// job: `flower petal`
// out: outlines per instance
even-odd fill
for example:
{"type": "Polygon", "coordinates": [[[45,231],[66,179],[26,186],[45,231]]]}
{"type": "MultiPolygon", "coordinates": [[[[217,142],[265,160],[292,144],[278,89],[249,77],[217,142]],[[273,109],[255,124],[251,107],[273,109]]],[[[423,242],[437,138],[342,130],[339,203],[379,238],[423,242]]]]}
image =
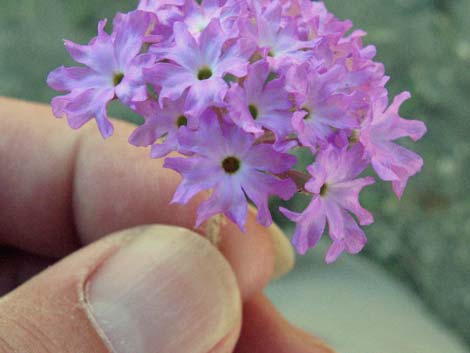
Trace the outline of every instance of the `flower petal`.
{"type": "Polygon", "coordinates": [[[315,247],[323,234],[326,223],[326,217],[321,200],[318,197],[313,199],[307,208],[301,213],[293,212],[281,207],[280,210],[286,217],[296,223],[296,228],[292,240],[293,245],[300,254],[305,254],[309,248],[315,247]]]}
{"type": "Polygon", "coordinates": [[[91,41],[89,45],[80,45],[67,40],[63,41],[69,53],[74,60],[87,66],[99,73],[112,77],[113,72],[117,69],[117,64],[114,57],[114,49],[111,36],[108,35],[103,29],[106,23],[105,19],[98,24],[98,36],[91,41]]]}
{"type": "Polygon", "coordinates": [[[118,67],[122,70],[125,70],[131,61],[140,53],[146,32],[149,28],[153,15],[149,12],[137,10],[126,14],[118,13],[114,19],[113,26],[114,49],[118,67]]]}

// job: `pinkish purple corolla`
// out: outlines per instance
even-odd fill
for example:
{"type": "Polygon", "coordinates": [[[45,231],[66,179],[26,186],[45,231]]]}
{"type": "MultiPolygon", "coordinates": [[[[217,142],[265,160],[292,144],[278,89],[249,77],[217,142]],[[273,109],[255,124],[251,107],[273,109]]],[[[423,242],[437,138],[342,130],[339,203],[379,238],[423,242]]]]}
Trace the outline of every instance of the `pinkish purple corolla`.
{"type": "Polygon", "coordinates": [[[182,180],[171,202],[184,204],[201,191],[210,191],[209,196],[198,208],[197,227],[214,215],[223,214],[244,231],[249,200],[258,207],[257,222],[268,227],[273,220],[267,203],[272,195],[287,201],[299,192],[311,196],[311,203],[301,212],[281,208],[281,212],[296,225],[292,243],[301,254],[316,245],[327,228],[332,242],[326,256],[326,262],[333,262],[344,252],[355,254],[362,250],[367,240],[362,227],[374,222],[372,215],[359,204],[361,189],[375,182],[373,177],[362,175],[369,165],[383,181],[390,181],[394,192],[400,199],[409,178],[421,170],[423,162],[419,155],[397,144],[395,140],[406,137],[416,141],[426,133],[426,127],[421,121],[402,119],[398,113],[401,105],[410,95],[406,92],[396,96],[390,106],[386,84],[388,80],[383,65],[374,61],[375,46],[363,46],[364,31],[357,30],[350,33],[352,22],[338,19],[326,9],[323,3],[306,0],[141,0],[136,11],[116,15],[111,35],[104,30],[107,21],[100,21],[97,35],[87,46],[65,41],[65,45],[73,59],[84,66],[58,68],[49,74],[48,83],[53,89],[66,93],[51,102],[56,117],[66,116],[71,127],[77,128],[94,119],[104,139],[112,135],[113,127],[107,116],[107,104],[116,99],[145,118],[145,123],[137,128],[128,139],[131,144],[151,148],[151,158],[165,158],[164,166],[181,174],[182,180]],[[315,159],[305,170],[298,170],[293,152],[305,148],[315,159]],[[181,156],[167,155],[177,151],[181,156]]]}

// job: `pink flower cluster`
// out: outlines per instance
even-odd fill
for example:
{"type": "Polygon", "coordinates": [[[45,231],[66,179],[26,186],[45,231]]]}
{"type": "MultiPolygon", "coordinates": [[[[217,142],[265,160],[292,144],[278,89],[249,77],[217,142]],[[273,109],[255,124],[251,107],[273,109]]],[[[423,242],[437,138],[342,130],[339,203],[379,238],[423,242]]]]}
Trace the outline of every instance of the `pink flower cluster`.
{"type": "Polygon", "coordinates": [[[52,100],[52,108],[57,117],[66,116],[71,127],[78,128],[93,118],[105,139],[114,132],[107,115],[107,103],[118,100],[144,117],[146,122],[135,129],[128,142],[136,146],[150,146],[152,158],[166,158],[164,165],[181,174],[182,180],[172,201],[184,204],[201,191],[210,190],[210,196],[199,206],[197,226],[217,214],[223,214],[244,230],[249,198],[258,208],[257,221],[265,227],[273,223],[267,201],[271,195],[289,201],[298,191],[312,196],[310,204],[301,214],[281,207],[281,212],[296,224],[293,242],[298,252],[303,253],[317,244],[327,225],[332,243],[326,255],[326,262],[335,261],[342,252],[357,253],[365,246],[366,238],[361,226],[371,224],[374,217],[358,203],[360,190],[375,181],[372,177],[359,177],[370,164],[380,179],[391,182],[395,194],[400,198],[409,178],[421,169],[423,162],[421,157],[393,141],[407,136],[416,142],[427,130],[421,121],[401,119],[398,112],[400,105],[410,96],[406,92],[399,95],[389,104],[383,65],[374,61],[375,48],[361,43],[365,33],[360,30],[350,32],[351,21],[341,21],[327,11],[323,3],[304,0],[141,0],[137,10],[115,16],[111,35],[104,31],[106,20],[99,23],[97,36],[84,46],[65,40],[65,46],[74,60],[84,65],[79,67],[59,67],[48,76],[49,87],[67,93],[52,100]],[[300,148],[308,149],[316,161],[304,171],[295,168],[297,160],[291,152],[300,148]],[[172,152],[178,152],[180,156],[165,157],[172,152]]]}

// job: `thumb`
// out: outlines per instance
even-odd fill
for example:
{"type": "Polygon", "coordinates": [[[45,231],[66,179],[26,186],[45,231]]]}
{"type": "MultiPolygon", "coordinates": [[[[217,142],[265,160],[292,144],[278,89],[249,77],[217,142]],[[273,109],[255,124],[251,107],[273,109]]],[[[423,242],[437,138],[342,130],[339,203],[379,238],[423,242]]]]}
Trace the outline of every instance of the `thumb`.
{"type": "Polygon", "coordinates": [[[232,351],[239,334],[241,322],[241,300],[235,277],[228,262],[208,241],[186,229],[166,226],[150,226],[137,228],[117,233],[82,249],[46,270],[0,300],[0,352],[43,353],[103,353],[107,352],[124,353],[171,353],[182,352],[205,353],[227,353],[232,351]]]}

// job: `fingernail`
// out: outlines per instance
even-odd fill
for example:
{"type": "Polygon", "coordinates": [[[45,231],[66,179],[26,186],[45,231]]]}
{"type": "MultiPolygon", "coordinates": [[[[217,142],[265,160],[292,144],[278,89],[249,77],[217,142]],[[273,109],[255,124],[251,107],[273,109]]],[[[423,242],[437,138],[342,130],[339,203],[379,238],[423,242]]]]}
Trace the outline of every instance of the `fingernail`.
{"type": "Polygon", "coordinates": [[[279,278],[285,275],[293,269],[295,262],[295,257],[294,250],[289,240],[279,226],[273,223],[268,229],[268,232],[272,238],[275,256],[273,276],[273,280],[279,278]]]}
{"type": "Polygon", "coordinates": [[[87,300],[92,318],[110,349],[116,353],[138,352],[143,353],[164,353],[185,352],[206,353],[219,346],[227,336],[233,337],[241,319],[241,300],[235,277],[228,263],[208,241],[186,229],[163,226],[152,226],[136,237],[103,263],[87,282],[87,300]]]}

